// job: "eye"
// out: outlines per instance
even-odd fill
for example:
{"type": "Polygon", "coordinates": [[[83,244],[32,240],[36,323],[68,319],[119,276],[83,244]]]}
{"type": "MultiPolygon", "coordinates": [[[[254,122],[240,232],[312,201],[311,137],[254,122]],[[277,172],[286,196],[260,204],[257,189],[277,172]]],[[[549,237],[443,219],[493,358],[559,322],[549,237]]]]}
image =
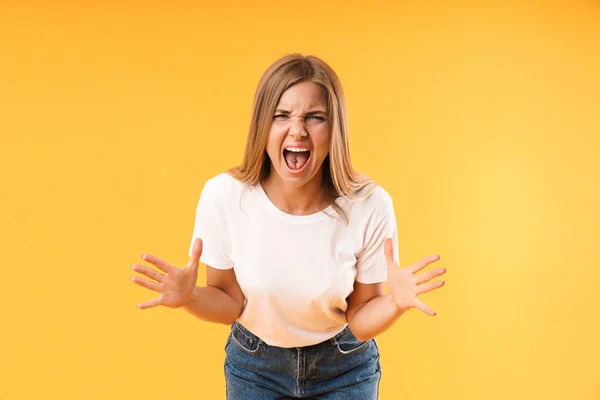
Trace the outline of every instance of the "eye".
{"type": "Polygon", "coordinates": [[[281,120],[287,118],[287,115],[283,114],[278,114],[273,117],[274,120],[281,120]]]}
{"type": "Polygon", "coordinates": [[[325,120],[326,119],[322,117],[317,115],[309,115],[311,116],[307,116],[306,120],[307,124],[314,125],[323,123],[325,120]]]}

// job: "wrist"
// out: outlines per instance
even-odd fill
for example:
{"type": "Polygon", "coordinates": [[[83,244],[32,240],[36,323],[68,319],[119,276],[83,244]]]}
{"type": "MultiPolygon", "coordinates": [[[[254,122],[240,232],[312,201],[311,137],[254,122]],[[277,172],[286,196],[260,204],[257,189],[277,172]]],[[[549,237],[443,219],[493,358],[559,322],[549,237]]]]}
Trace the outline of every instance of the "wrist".
{"type": "Polygon", "coordinates": [[[182,306],[183,307],[191,307],[194,302],[198,299],[199,295],[199,291],[200,287],[196,286],[192,289],[192,290],[188,298],[182,306]]]}
{"type": "Polygon", "coordinates": [[[405,313],[408,309],[408,308],[398,305],[394,298],[394,296],[390,293],[388,293],[385,297],[387,301],[388,304],[389,302],[389,307],[393,309],[394,313],[399,316],[405,313]]]}

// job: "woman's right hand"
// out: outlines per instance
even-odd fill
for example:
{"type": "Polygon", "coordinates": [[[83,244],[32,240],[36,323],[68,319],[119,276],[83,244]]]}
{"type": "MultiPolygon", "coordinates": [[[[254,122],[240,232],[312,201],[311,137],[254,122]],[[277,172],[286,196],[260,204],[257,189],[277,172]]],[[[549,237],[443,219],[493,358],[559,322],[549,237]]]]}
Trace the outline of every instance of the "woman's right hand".
{"type": "Polygon", "coordinates": [[[176,308],[181,307],[187,304],[191,297],[197,281],[199,261],[202,251],[202,239],[196,238],[193,245],[192,256],[184,268],[178,268],[155,256],[147,254],[142,254],[141,258],[159,268],[164,274],[142,265],[136,264],[131,265],[131,269],[144,275],[152,280],[144,279],[136,276],[130,277],[133,282],[143,287],[160,293],[160,297],[149,300],[138,305],[138,309],[144,309],[160,305],[171,308],[176,308]]]}

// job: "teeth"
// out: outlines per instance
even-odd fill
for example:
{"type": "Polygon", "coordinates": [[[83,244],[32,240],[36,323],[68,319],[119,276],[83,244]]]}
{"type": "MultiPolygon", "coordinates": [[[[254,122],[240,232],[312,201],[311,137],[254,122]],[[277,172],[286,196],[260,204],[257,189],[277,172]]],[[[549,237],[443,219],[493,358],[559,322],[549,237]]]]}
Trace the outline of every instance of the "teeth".
{"type": "Polygon", "coordinates": [[[309,149],[293,147],[289,147],[284,149],[291,152],[305,152],[309,151],[309,149]]]}

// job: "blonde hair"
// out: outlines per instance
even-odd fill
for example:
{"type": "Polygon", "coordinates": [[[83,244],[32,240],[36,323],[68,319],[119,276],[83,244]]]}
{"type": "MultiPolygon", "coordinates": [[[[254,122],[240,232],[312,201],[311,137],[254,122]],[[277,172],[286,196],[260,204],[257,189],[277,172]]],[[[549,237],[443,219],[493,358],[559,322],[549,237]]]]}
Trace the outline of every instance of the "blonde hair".
{"type": "MultiPolygon", "coordinates": [[[[323,162],[322,192],[334,197],[343,196],[351,200],[358,200],[368,197],[376,187],[375,182],[365,175],[358,173],[352,168],[349,149],[346,109],[341,83],[332,68],[322,60],[314,56],[306,56],[297,53],[283,56],[268,67],[258,85],[253,102],[252,115],[242,164],[227,171],[231,176],[249,185],[254,186],[262,182],[270,173],[270,160],[265,150],[273,116],[281,96],[290,86],[303,81],[311,81],[320,85],[326,91],[331,137],[329,153],[323,162]]],[[[347,224],[347,216],[335,202],[331,205],[347,224]]]]}

